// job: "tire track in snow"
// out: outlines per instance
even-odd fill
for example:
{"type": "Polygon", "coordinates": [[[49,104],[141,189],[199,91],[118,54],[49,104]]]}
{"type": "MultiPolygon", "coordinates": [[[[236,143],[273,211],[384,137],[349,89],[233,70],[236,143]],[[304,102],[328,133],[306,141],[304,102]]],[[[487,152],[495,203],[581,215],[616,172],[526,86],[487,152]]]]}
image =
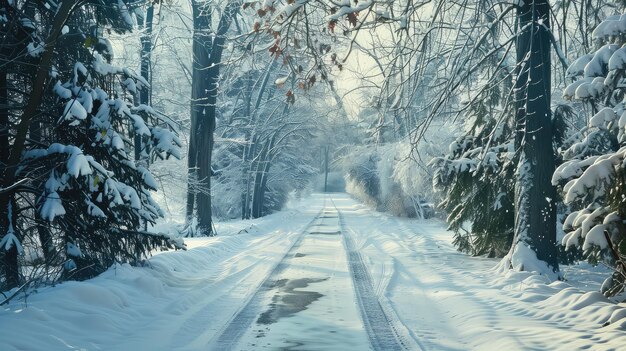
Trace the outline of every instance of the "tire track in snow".
{"type": "Polygon", "coordinates": [[[371,277],[359,251],[358,250],[352,237],[346,229],[343,215],[331,197],[331,201],[337,212],[345,248],[348,256],[349,268],[352,278],[358,305],[372,348],[377,351],[412,350],[424,348],[417,341],[410,337],[410,332],[390,308],[383,306],[374,290],[371,277]]]}
{"type": "Polygon", "coordinates": [[[222,330],[214,340],[209,345],[209,350],[231,350],[237,346],[241,338],[258,316],[264,306],[265,308],[264,297],[267,293],[275,288],[275,282],[272,278],[279,274],[288,266],[285,262],[288,257],[295,254],[307,232],[315,222],[319,220],[326,208],[326,197],[322,209],[314,217],[301,231],[298,237],[277,264],[264,279],[250,298],[222,330]]]}
{"type": "Polygon", "coordinates": [[[423,349],[417,342],[395,314],[393,310],[382,303],[374,290],[371,277],[351,235],[345,226],[343,216],[331,197],[325,197],[331,202],[334,209],[333,213],[329,212],[325,203],[322,209],[303,229],[299,236],[276,266],[263,281],[248,301],[234,316],[211,343],[209,349],[226,350],[231,350],[238,346],[242,337],[254,322],[266,304],[266,294],[275,288],[273,279],[288,267],[286,259],[297,252],[307,232],[319,220],[325,218],[337,218],[348,263],[348,267],[353,284],[356,301],[371,348],[376,351],[415,350],[423,349]]]}

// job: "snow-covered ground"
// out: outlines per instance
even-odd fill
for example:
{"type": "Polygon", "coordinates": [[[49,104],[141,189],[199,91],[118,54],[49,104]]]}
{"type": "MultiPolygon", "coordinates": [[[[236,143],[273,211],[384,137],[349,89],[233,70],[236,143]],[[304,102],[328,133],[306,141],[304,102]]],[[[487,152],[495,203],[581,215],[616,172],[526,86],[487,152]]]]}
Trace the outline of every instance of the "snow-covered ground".
{"type": "Polygon", "coordinates": [[[626,345],[626,319],[601,327],[615,311],[626,317],[626,304],[616,305],[597,292],[604,277],[588,266],[562,266],[567,282],[550,282],[541,276],[524,272],[509,272],[504,276],[496,272],[497,259],[470,257],[455,250],[451,243],[451,233],[445,230],[445,224],[435,220],[421,221],[398,218],[375,212],[345,196],[336,196],[335,201],[344,214],[347,230],[353,233],[362,254],[368,258],[370,271],[380,296],[387,299],[402,322],[425,350],[617,350],[626,345]]]}
{"type": "Polygon", "coordinates": [[[626,306],[613,304],[598,293],[602,270],[585,266],[562,267],[568,282],[547,282],[544,277],[528,273],[498,274],[494,268],[498,260],[470,257],[455,251],[444,223],[434,220],[423,221],[403,219],[376,212],[342,194],[316,194],[299,206],[258,220],[220,224],[218,237],[186,240],[190,250],[155,255],[145,267],[118,266],[87,282],[68,282],[30,294],[27,299],[15,300],[0,309],[0,350],[196,350],[219,349],[220,337],[235,329],[237,338],[232,344],[234,349],[338,350],[342,343],[351,345],[350,350],[367,350],[372,315],[362,314],[363,294],[370,292],[379,303],[398,336],[411,339],[401,343],[411,349],[440,350],[498,349],[509,350],[571,350],[576,349],[617,350],[626,343],[626,306]],[[359,279],[354,254],[369,273],[365,279],[359,279]],[[613,323],[602,328],[613,313],[613,323]],[[232,327],[238,320],[246,323],[232,327]],[[371,285],[363,290],[363,281],[371,285]]]}

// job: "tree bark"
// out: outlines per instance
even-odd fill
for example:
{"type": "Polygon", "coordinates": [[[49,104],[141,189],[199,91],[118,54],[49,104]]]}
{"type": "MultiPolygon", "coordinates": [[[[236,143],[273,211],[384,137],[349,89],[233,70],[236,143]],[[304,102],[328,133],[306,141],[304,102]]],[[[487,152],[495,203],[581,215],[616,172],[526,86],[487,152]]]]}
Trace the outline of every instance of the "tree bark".
{"type": "Polygon", "coordinates": [[[250,195],[251,179],[254,157],[256,150],[258,142],[257,137],[253,129],[253,134],[248,137],[250,141],[250,146],[244,154],[244,159],[243,174],[245,182],[245,188],[242,194],[242,219],[250,219],[251,214],[250,205],[250,195]],[[249,164],[245,165],[246,160],[249,164]]]}
{"type": "MultiPolygon", "coordinates": [[[[142,48],[141,51],[141,64],[140,69],[142,78],[149,82],[151,81],[151,66],[152,44],[153,21],[154,17],[154,3],[147,8],[144,26],[144,31],[141,37],[142,48]]],[[[140,92],[140,103],[146,105],[150,104],[152,89],[150,86],[140,92]]]]}
{"type": "Polygon", "coordinates": [[[8,89],[8,81],[7,72],[3,70],[0,70],[0,175],[2,179],[6,178],[4,174],[7,170],[10,143],[9,142],[9,111],[8,106],[9,102],[8,89]]]}
{"type": "Polygon", "coordinates": [[[192,74],[191,119],[190,133],[188,155],[188,186],[187,195],[186,218],[188,225],[193,217],[196,198],[197,186],[197,171],[199,130],[198,128],[199,122],[203,117],[203,107],[206,103],[207,78],[205,73],[209,63],[209,58],[211,47],[211,39],[209,33],[211,21],[211,13],[209,7],[196,1],[192,1],[193,20],[194,28],[192,48],[192,74]]]}
{"type": "MultiPolygon", "coordinates": [[[[137,23],[139,28],[142,28],[143,32],[141,35],[140,70],[140,74],[147,82],[151,82],[150,75],[150,71],[152,47],[152,34],[154,11],[154,3],[146,9],[145,17],[137,16],[137,23]]],[[[145,162],[144,166],[148,166],[149,160],[148,158],[143,159],[142,154],[144,148],[147,155],[149,152],[149,143],[143,143],[141,135],[135,133],[134,139],[135,149],[135,160],[145,162]]],[[[139,104],[145,105],[149,105],[152,91],[151,85],[138,92],[139,98],[139,104]]]]}
{"type": "Polygon", "coordinates": [[[329,146],[325,146],[324,149],[324,192],[328,192],[328,183],[329,163],[329,146]]]}
{"type": "MultiPolygon", "coordinates": [[[[8,77],[6,71],[0,71],[0,174],[4,180],[6,177],[10,146],[9,135],[9,113],[8,106],[9,102],[8,89],[8,77]]],[[[2,265],[5,282],[3,290],[12,288],[19,285],[19,271],[17,249],[14,247],[8,250],[0,249],[2,253],[2,265]]],[[[6,234],[9,228],[9,224],[14,219],[9,217],[9,204],[13,202],[12,192],[7,191],[0,194],[0,228],[2,237],[6,234]]]]}
{"type": "MultiPolygon", "coordinates": [[[[215,36],[208,52],[201,53],[201,63],[206,62],[202,69],[194,72],[194,76],[200,73],[200,79],[205,89],[196,92],[200,94],[199,99],[194,99],[195,111],[197,119],[196,132],[196,162],[198,183],[202,190],[196,196],[198,224],[197,231],[203,235],[212,235],[211,182],[211,165],[214,140],[214,133],[216,125],[216,105],[219,86],[219,77],[223,48],[226,38],[226,33],[239,7],[238,1],[230,1],[222,13],[215,36]]],[[[194,61],[199,58],[194,57],[194,61]]]]}
{"type": "Polygon", "coordinates": [[[546,263],[552,272],[558,272],[558,266],[556,244],[556,234],[555,189],[550,182],[555,166],[552,143],[552,129],[550,103],[551,96],[550,17],[550,8],[548,0],[524,0],[518,10],[518,38],[516,43],[517,51],[516,112],[517,132],[515,142],[519,155],[516,177],[515,200],[516,211],[515,222],[515,238],[511,252],[511,266],[516,269],[529,270],[537,268],[520,250],[524,250],[522,245],[534,251],[538,260],[546,263]],[[516,253],[520,259],[516,262],[516,253]]]}
{"type": "Polygon", "coordinates": [[[250,178],[253,165],[252,164],[256,147],[257,140],[256,133],[256,116],[258,115],[260,106],[270,78],[273,69],[276,65],[276,59],[272,59],[266,70],[257,95],[253,110],[247,112],[250,119],[248,123],[249,126],[253,126],[253,130],[246,129],[245,136],[245,140],[250,140],[250,144],[249,148],[244,145],[242,153],[242,161],[243,165],[242,169],[242,179],[244,180],[245,186],[242,191],[241,199],[242,219],[249,219],[251,215],[250,206],[250,178]]]}
{"type": "Polygon", "coordinates": [[[273,137],[272,140],[265,144],[261,152],[258,156],[258,160],[256,166],[254,181],[254,186],[252,202],[252,218],[260,218],[263,214],[263,209],[262,207],[264,195],[263,186],[263,176],[266,169],[265,164],[269,163],[269,159],[268,155],[269,151],[272,147],[273,137]]]}
{"type": "MultiPolygon", "coordinates": [[[[272,163],[272,156],[267,154],[266,160],[263,166],[263,170],[261,176],[261,182],[259,192],[260,192],[259,197],[259,217],[266,215],[265,208],[265,194],[267,191],[267,184],[269,179],[268,177],[269,173],[272,163]]],[[[274,146],[274,141],[272,141],[272,149],[274,146]]]]}

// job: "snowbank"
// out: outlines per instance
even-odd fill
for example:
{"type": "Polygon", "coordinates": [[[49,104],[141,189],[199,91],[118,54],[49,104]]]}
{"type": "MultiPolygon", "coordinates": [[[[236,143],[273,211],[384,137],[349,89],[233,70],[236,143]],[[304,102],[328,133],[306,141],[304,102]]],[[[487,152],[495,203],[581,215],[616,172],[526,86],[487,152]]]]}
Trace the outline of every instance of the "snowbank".
{"type": "Polygon", "coordinates": [[[246,300],[286,252],[301,230],[319,210],[321,203],[305,209],[301,207],[278,213],[256,220],[221,223],[217,225],[219,237],[185,239],[189,250],[157,254],[142,267],[132,267],[126,264],[114,266],[96,278],[82,282],[69,281],[56,286],[39,289],[25,298],[19,297],[0,309],[0,350],[49,350],[72,349],[111,350],[148,349],[152,350],[201,349],[246,300]]]}
{"type": "Polygon", "coordinates": [[[380,297],[387,300],[402,322],[411,332],[414,339],[426,350],[571,350],[575,349],[616,350],[626,343],[626,303],[617,304],[598,293],[608,269],[604,267],[593,267],[588,264],[561,266],[562,274],[566,281],[550,281],[544,276],[529,272],[508,271],[502,275],[495,267],[500,260],[470,256],[457,252],[452,243],[452,233],[447,230],[444,222],[437,220],[410,220],[376,212],[348,198],[337,198],[335,202],[344,215],[347,228],[355,238],[360,251],[369,267],[373,282],[380,297]]]}

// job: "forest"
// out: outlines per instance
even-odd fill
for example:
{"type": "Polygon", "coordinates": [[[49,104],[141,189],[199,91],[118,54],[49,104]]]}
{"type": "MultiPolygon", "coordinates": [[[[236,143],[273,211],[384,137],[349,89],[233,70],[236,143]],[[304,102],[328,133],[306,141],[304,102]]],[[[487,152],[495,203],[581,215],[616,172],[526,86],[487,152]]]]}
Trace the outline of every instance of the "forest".
{"type": "Polygon", "coordinates": [[[0,0],[0,350],[106,349],[185,350],[407,350],[571,349],[618,350],[626,341],[626,0],[0,0]]]}

